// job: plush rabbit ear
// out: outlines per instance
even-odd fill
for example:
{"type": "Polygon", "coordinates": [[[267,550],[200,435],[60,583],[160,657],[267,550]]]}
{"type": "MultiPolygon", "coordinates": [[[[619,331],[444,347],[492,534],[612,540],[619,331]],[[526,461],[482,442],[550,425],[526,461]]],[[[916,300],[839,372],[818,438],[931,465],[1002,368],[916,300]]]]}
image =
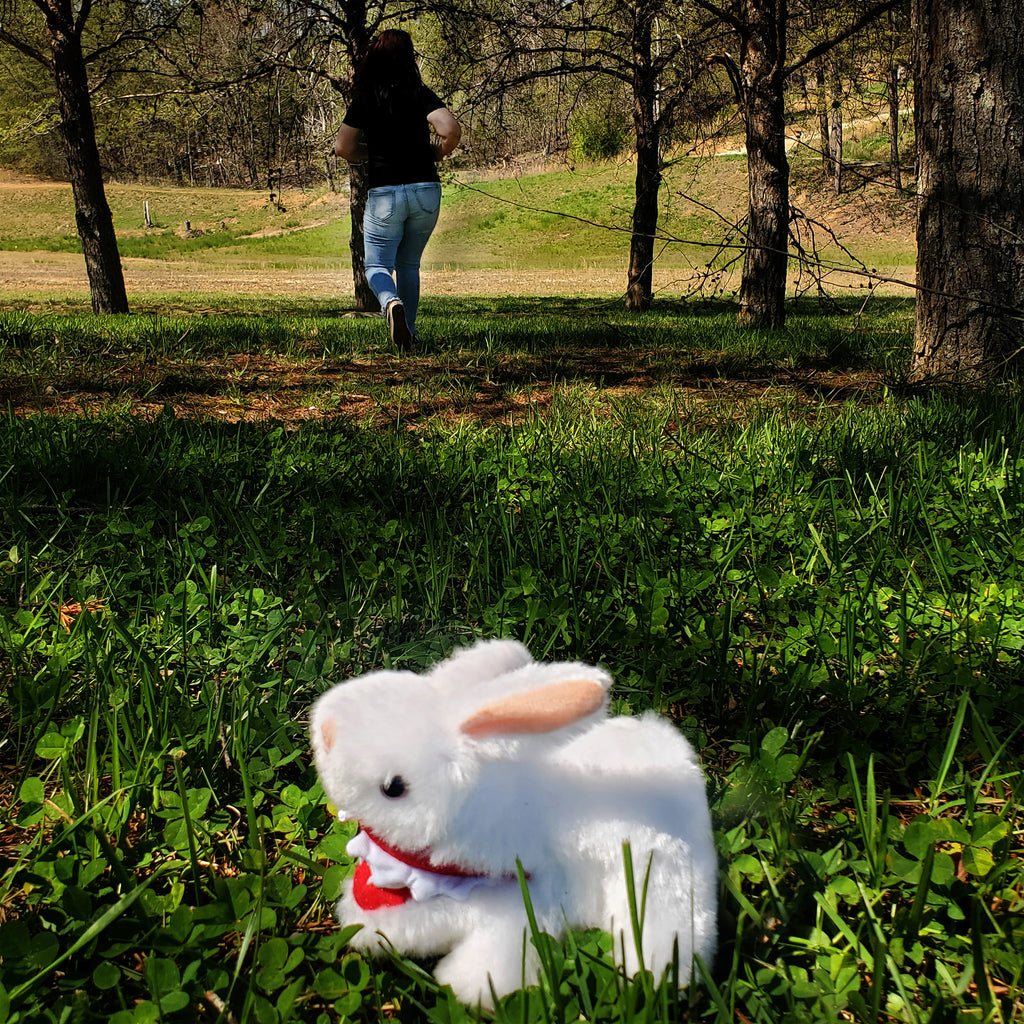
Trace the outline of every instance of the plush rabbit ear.
{"type": "Polygon", "coordinates": [[[600,709],[604,701],[604,688],[597,682],[585,678],[553,683],[501,699],[476,711],[461,723],[459,730],[473,739],[501,735],[541,734],[551,732],[575,723],[600,709]]]}
{"type": "Polygon", "coordinates": [[[334,719],[330,718],[326,718],[319,724],[320,738],[325,751],[330,751],[334,744],[336,727],[334,719]]]}
{"type": "Polygon", "coordinates": [[[437,685],[449,692],[462,692],[467,688],[496,678],[524,667],[533,661],[529,652],[520,642],[500,639],[477,642],[473,645],[456,651],[446,660],[435,665],[429,674],[430,679],[437,685]]]}

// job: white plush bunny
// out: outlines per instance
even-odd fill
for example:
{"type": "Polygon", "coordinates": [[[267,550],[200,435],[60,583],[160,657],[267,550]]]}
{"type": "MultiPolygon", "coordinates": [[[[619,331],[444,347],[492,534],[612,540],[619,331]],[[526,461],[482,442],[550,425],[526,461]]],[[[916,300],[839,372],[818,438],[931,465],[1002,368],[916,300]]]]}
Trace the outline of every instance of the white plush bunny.
{"type": "Polygon", "coordinates": [[[631,974],[642,965],[658,974],[671,962],[676,941],[684,976],[697,954],[710,966],[716,939],[717,864],[702,773],[692,747],[671,723],[651,713],[638,718],[606,716],[606,691],[611,681],[605,671],[578,663],[540,664],[518,642],[490,640],[462,650],[424,675],[382,670],[333,687],[318,700],[312,711],[311,732],[316,765],[326,793],[344,819],[357,819],[362,829],[346,848],[359,863],[336,908],[341,923],[364,925],[351,944],[374,953],[388,945],[411,956],[443,955],[434,972],[465,1003],[491,1005],[491,983],[499,997],[522,986],[524,955],[530,983],[536,980],[537,955],[526,938],[527,917],[516,873],[517,857],[523,867],[540,929],[557,936],[567,928],[599,927],[611,932],[631,974]],[[633,941],[622,846],[631,846],[638,902],[648,881],[640,951],[633,941]]]}

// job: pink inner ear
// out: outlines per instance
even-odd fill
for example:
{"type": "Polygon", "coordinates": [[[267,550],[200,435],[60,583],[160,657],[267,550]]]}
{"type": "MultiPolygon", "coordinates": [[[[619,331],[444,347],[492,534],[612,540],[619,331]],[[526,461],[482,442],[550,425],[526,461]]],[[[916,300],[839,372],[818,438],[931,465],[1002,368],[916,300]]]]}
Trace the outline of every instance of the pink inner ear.
{"type": "Polygon", "coordinates": [[[584,679],[555,683],[500,700],[477,711],[461,724],[460,731],[465,735],[476,738],[499,735],[543,734],[570,725],[600,709],[604,700],[604,688],[591,680],[584,679]]]}
{"type": "Polygon", "coordinates": [[[325,750],[330,751],[333,746],[335,738],[335,723],[333,719],[327,719],[322,723],[320,731],[325,750]]]}

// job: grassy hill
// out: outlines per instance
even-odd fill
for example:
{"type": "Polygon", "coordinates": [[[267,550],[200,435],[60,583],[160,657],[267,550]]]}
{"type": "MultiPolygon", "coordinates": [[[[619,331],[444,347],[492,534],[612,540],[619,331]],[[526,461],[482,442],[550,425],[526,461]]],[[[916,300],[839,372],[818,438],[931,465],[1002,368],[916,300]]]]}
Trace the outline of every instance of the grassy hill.
{"type": "MultiPolygon", "coordinates": [[[[426,272],[533,271],[553,268],[579,276],[626,273],[635,169],[627,162],[600,166],[552,169],[502,179],[462,170],[448,175],[441,221],[424,258],[426,272]]],[[[349,221],[347,196],[329,191],[286,192],[277,206],[266,192],[110,183],[107,190],[123,258],[188,264],[189,279],[182,287],[230,273],[345,272],[349,265],[349,221]],[[153,226],[142,223],[147,202],[153,226]]],[[[746,208],[746,160],[742,155],[680,158],[666,168],[656,269],[685,291],[685,280],[708,265],[723,266],[736,258],[737,230],[746,208]],[[718,248],[731,237],[733,249],[718,248]]],[[[857,259],[887,275],[907,277],[914,260],[914,240],[906,201],[896,201],[883,186],[867,185],[851,173],[854,188],[837,200],[827,197],[810,157],[793,157],[793,198],[801,241],[830,265],[855,267],[857,259]]],[[[0,198],[7,212],[0,226],[0,251],[80,253],[70,188],[65,184],[11,179],[0,181],[0,198]]],[[[458,291],[471,293],[503,287],[503,279],[485,285],[470,278],[458,291]]],[[[272,275],[262,286],[271,291],[284,285],[272,275]]],[[[8,269],[7,284],[19,287],[8,269]]],[[[515,293],[515,281],[508,281],[505,290],[515,293]]]]}

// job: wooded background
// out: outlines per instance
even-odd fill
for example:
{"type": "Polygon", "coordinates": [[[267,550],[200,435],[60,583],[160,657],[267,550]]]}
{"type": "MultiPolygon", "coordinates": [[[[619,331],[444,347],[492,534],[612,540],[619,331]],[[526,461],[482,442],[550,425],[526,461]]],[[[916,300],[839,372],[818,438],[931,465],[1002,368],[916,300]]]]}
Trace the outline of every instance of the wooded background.
{"type": "MultiPolygon", "coordinates": [[[[632,14],[645,5],[621,2],[484,5],[468,0],[460,3],[305,5],[305,16],[278,4],[206,2],[180,6],[171,25],[153,20],[162,13],[152,4],[105,4],[81,25],[99,151],[106,175],[119,181],[149,181],[194,186],[264,188],[270,171],[280,172],[285,187],[313,187],[348,176],[330,150],[344,110],[353,59],[384,23],[400,24],[414,35],[425,78],[461,118],[466,134],[460,157],[471,165],[500,165],[528,153],[571,160],[620,155],[635,145],[633,91],[643,64],[631,48],[632,14]],[[353,27],[359,7],[366,9],[360,32],[353,27]]],[[[823,134],[823,165],[831,167],[830,128],[887,102],[912,131],[909,12],[893,4],[867,28],[821,55],[805,57],[858,18],[858,5],[804,4],[788,12],[788,30],[799,67],[780,84],[788,113],[815,109],[823,134]]],[[[698,4],[648,4],[655,65],[650,86],[664,150],[744,130],[730,65],[736,61],[734,30],[728,19],[701,14],[698,4]]],[[[27,174],[67,178],[67,169],[59,138],[60,112],[50,67],[11,44],[0,49],[0,162],[27,174]]],[[[6,1],[2,32],[25,40],[41,55],[48,53],[44,21],[32,0],[6,1]]],[[[914,156],[893,149],[894,176],[900,184],[899,162],[914,156]]]]}
{"type": "Polygon", "coordinates": [[[671,158],[717,136],[740,136],[747,154],[750,194],[738,315],[741,323],[769,329],[784,325],[791,216],[786,124],[811,117],[816,129],[800,142],[820,152],[823,189],[844,188],[843,124],[865,112],[887,111],[891,146],[882,174],[895,191],[915,190],[919,201],[919,336],[915,357],[918,372],[938,377],[1002,372],[1019,361],[1024,303],[1024,229],[1018,196],[1024,193],[1024,34],[1016,0],[841,0],[678,0],[510,0],[317,0],[301,3],[237,0],[118,0],[97,5],[69,0],[3,0],[0,4],[0,162],[26,173],[70,177],[96,311],[127,310],[113,230],[103,196],[103,180],[174,182],[189,186],[350,187],[353,200],[353,262],[357,303],[371,309],[374,301],[361,275],[360,213],[365,184],[331,155],[331,141],[344,112],[353,69],[380,27],[402,25],[414,36],[425,78],[446,100],[466,127],[460,161],[476,166],[507,163],[530,153],[564,161],[627,156],[636,161],[636,191],[625,303],[633,310],[649,308],[662,170],[671,158]]]}

